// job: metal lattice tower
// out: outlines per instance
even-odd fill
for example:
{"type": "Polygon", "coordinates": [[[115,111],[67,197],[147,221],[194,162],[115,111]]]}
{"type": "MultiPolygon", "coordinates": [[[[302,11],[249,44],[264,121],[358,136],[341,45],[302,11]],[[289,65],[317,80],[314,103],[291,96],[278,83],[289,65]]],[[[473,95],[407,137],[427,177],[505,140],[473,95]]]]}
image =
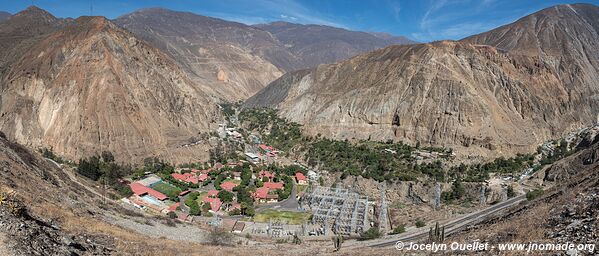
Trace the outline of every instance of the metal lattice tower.
{"type": "Polygon", "coordinates": [[[381,193],[381,202],[379,214],[379,231],[382,233],[386,233],[388,226],[388,218],[387,213],[388,209],[386,199],[386,184],[384,183],[382,184],[381,193]]]}

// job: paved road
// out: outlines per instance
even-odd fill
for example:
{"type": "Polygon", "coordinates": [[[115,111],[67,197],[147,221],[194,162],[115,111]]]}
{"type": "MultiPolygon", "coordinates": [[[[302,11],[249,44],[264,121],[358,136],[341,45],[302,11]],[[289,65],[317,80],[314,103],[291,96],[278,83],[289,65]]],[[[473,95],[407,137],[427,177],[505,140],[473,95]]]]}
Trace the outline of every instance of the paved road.
{"type": "Polygon", "coordinates": [[[303,211],[298,208],[300,207],[299,203],[297,199],[297,187],[295,183],[294,183],[290,196],[286,199],[282,201],[276,203],[272,203],[261,206],[256,209],[257,213],[263,211],[267,209],[271,209],[289,211],[303,211]]]}
{"type": "MultiPolygon", "coordinates": [[[[525,194],[491,206],[482,210],[446,222],[440,224],[445,226],[445,234],[448,235],[456,232],[467,226],[476,224],[481,222],[491,215],[526,200],[525,194]]],[[[429,226],[421,228],[406,233],[387,238],[383,240],[374,240],[366,242],[358,242],[347,247],[349,248],[372,247],[387,247],[394,246],[399,241],[404,242],[402,243],[421,241],[428,238],[429,226]]]]}

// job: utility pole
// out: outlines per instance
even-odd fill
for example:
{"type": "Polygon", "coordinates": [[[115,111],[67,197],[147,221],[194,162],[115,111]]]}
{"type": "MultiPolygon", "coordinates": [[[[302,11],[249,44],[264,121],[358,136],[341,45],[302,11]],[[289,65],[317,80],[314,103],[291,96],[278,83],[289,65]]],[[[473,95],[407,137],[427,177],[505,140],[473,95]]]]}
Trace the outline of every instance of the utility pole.
{"type": "Polygon", "coordinates": [[[386,194],[386,184],[383,180],[383,183],[381,187],[381,205],[379,215],[379,231],[382,233],[386,233],[386,232],[388,225],[387,209],[386,194]]]}
{"type": "Polygon", "coordinates": [[[90,0],[90,16],[93,16],[93,0],[90,0]]]}

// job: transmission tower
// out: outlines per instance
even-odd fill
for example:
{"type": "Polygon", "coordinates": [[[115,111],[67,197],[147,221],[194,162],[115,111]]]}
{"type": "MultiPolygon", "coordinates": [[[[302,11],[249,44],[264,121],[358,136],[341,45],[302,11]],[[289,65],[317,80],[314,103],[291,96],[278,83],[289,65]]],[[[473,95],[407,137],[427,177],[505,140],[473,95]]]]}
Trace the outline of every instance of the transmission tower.
{"type": "Polygon", "coordinates": [[[381,187],[381,203],[379,215],[379,231],[384,234],[386,232],[388,225],[388,218],[387,214],[388,210],[386,199],[386,185],[383,181],[383,183],[381,187]]]}

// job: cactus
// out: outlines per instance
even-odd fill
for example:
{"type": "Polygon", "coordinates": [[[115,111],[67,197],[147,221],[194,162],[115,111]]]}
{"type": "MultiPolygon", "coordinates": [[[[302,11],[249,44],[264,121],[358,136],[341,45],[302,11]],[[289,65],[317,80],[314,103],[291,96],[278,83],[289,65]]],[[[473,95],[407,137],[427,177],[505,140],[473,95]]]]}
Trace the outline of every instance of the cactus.
{"type": "Polygon", "coordinates": [[[444,241],[445,233],[445,227],[439,227],[439,223],[437,221],[433,230],[432,226],[429,231],[429,239],[428,237],[429,242],[442,242],[444,241]]]}
{"type": "Polygon", "coordinates": [[[339,251],[343,242],[343,237],[340,235],[338,235],[332,238],[334,244],[335,250],[335,251],[339,251]]]}

